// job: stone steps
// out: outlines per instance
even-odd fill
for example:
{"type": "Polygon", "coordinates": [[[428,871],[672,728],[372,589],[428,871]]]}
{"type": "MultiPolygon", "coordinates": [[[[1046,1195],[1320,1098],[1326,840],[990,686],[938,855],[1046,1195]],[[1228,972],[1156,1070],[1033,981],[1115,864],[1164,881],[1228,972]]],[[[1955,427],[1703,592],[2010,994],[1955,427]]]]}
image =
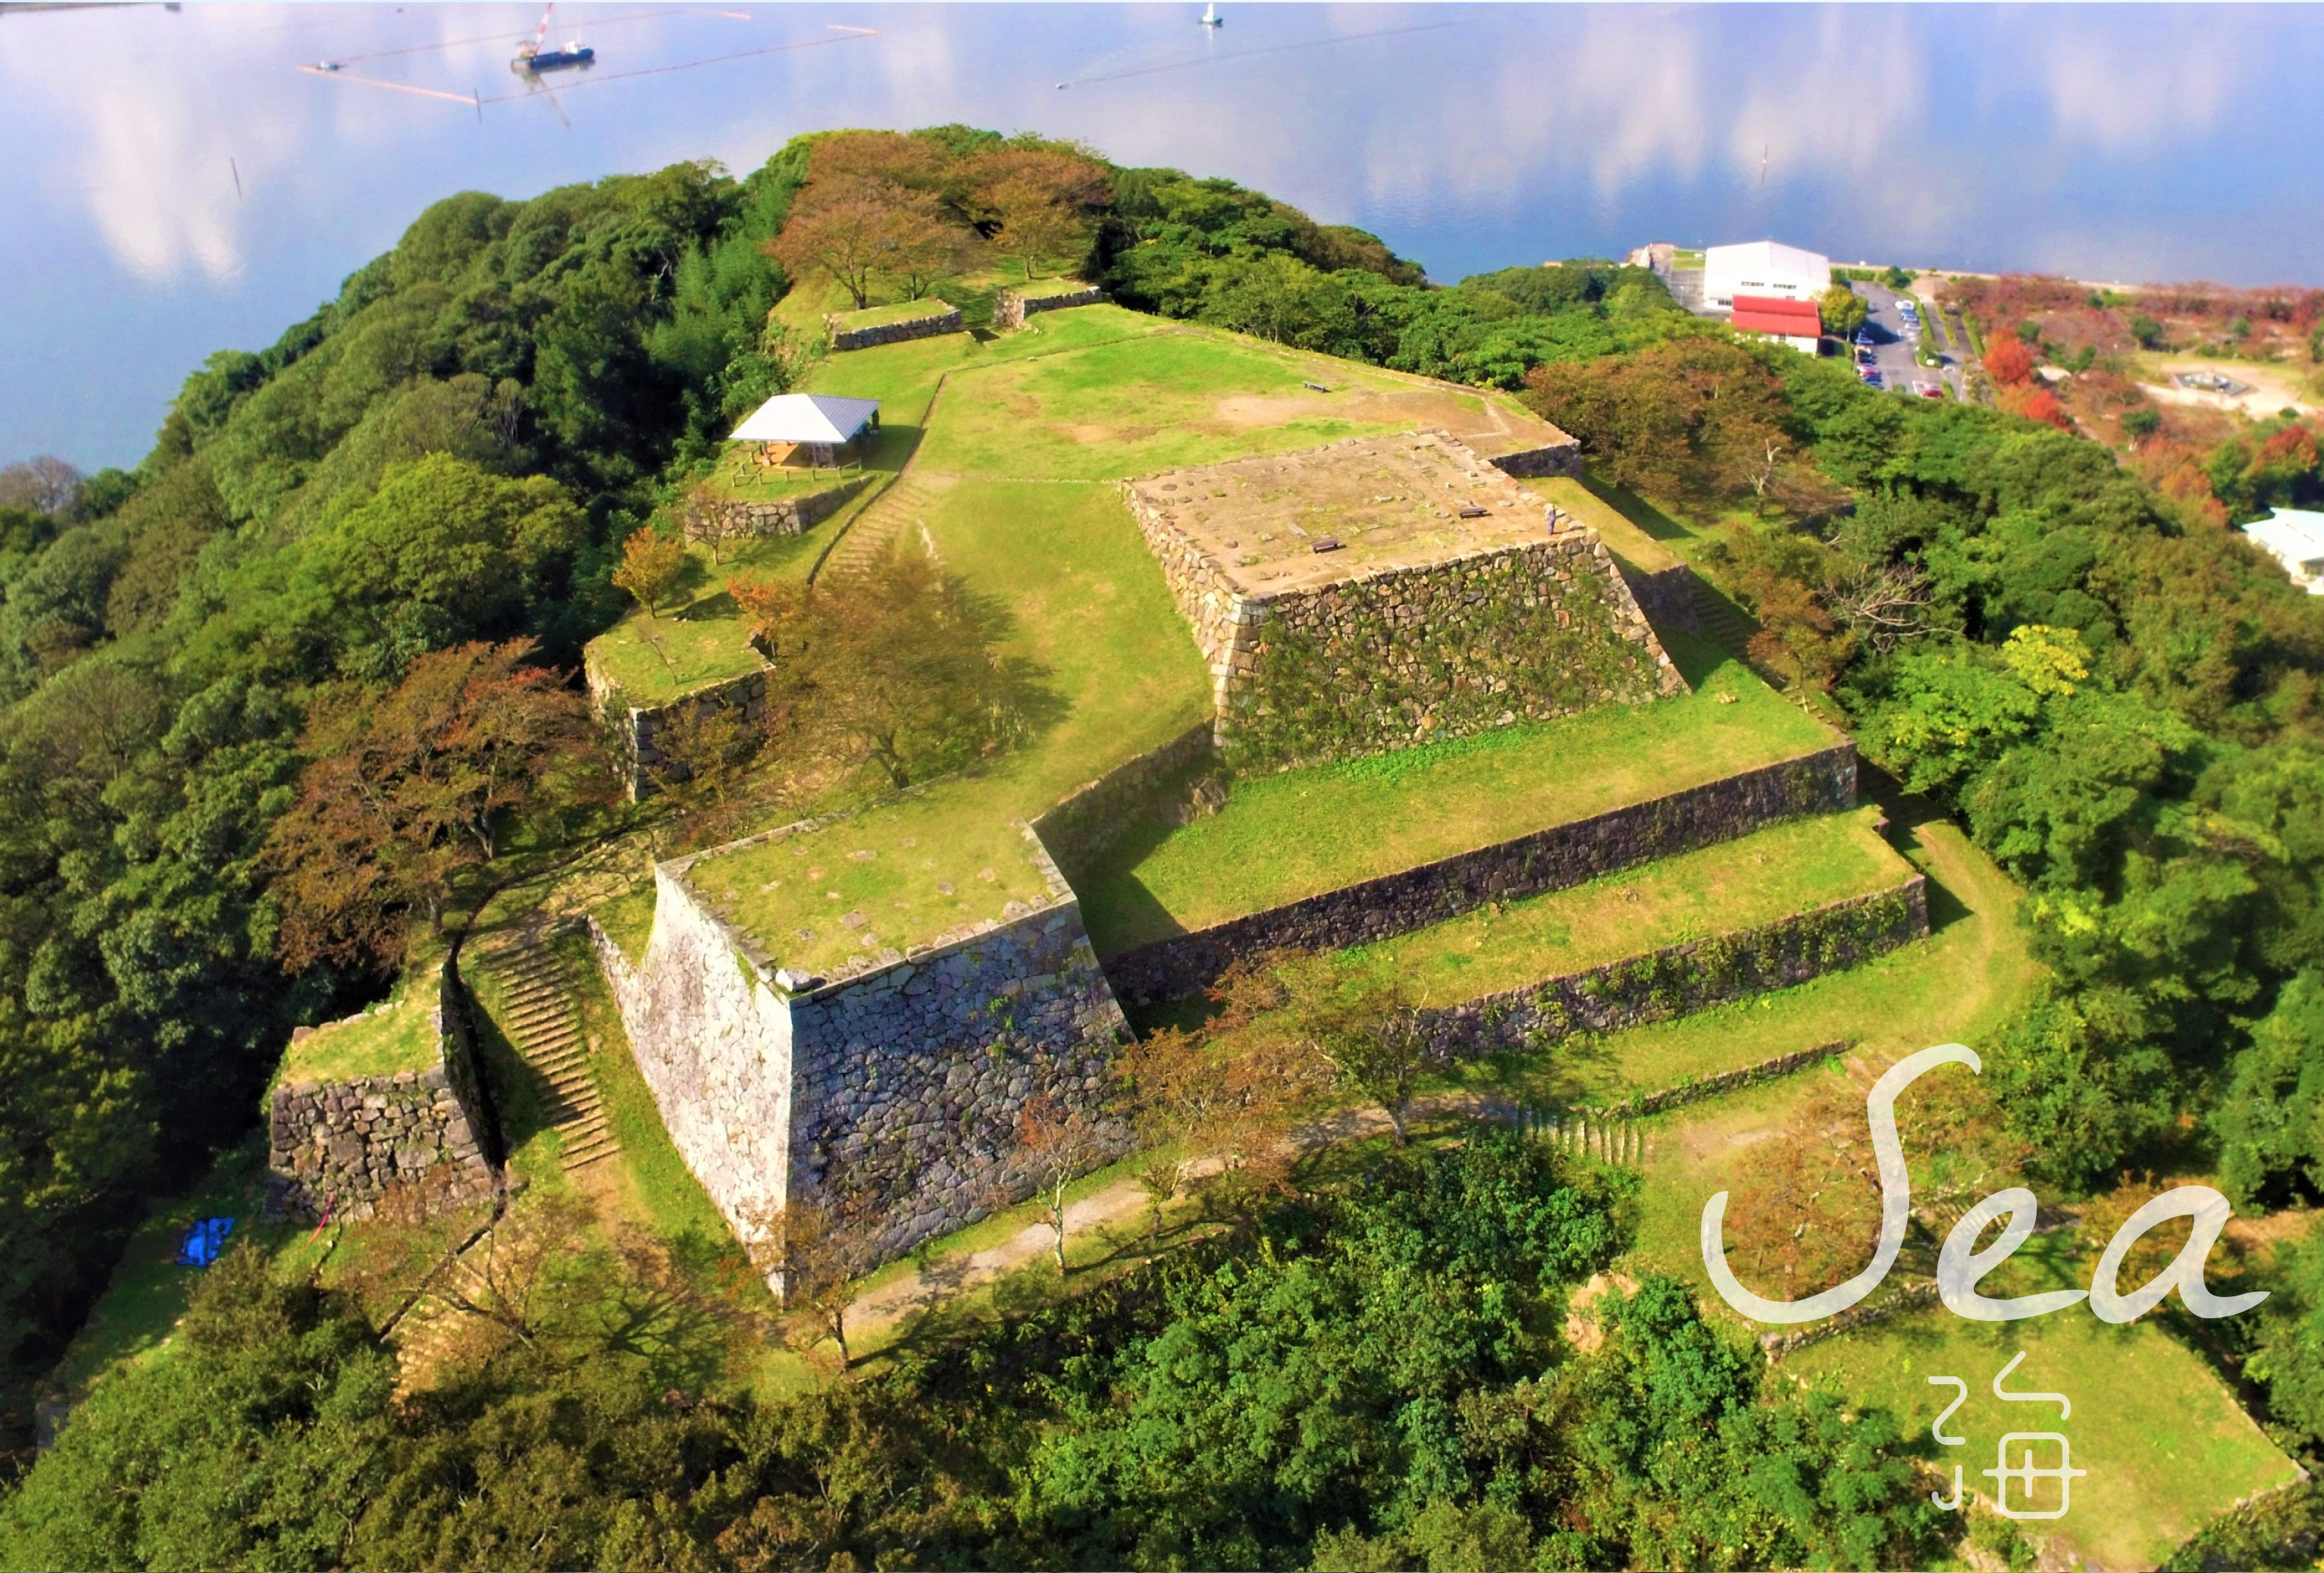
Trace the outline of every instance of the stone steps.
{"type": "Polygon", "coordinates": [[[505,988],[498,1023],[538,1080],[549,1124],[562,1139],[563,1166],[568,1172],[593,1164],[619,1152],[619,1143],[608,1127],[591,1060],[592,1050],[574,1013],[573,994],[564,958],[540,942],[518,941],[490,958],[505,988]]]}
{"type": "Polygon", "coordinates": [[[842,578],[869,570],[892,553],[904,533],[917,523],[934,495],[911,480],[901,480],[856,518],[825,565],[823,573],[842,578]]]}

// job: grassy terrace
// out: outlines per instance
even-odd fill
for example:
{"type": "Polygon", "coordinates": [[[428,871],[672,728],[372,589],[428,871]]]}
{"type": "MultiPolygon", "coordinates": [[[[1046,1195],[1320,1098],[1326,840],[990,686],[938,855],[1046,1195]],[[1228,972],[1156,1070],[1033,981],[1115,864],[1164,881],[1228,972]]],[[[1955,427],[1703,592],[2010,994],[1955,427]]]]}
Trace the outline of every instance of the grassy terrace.
{"type": "Polygon", "coordinates": [[[935,497],[926,519],[945,566],[1005,608],[1014,623],[1008,651],[1040,669],[1047,699],[1035,743],[978,773],[940,781],[906,800],[864,812],[810,839],[835,847],[806,865],[825,870],[824,884],[766,886],[769,880],[796,881],[802,860],[779,845],[743,848],[695,863],[687,877],[783,964],[826,971],[865,947],[835,920],[860,909],[882,944],[908,951],[969,920],[1000,917],[1006,902],[1042,890],[1015,827],[1118,763],[1175,736],[1209,713],[1210,680],[1160,574],[1117,494],[1108,486],[962,481],[935,497]],[[859,864],[844,857],[858,849],[876,856],[859,864]],[[997,876],[990,885],[975,877],[989,865],[997,876]]]}
{"type": "Polygon", "coordinates": [[[804,534],[761,537],[726,546],[715,564],[706,547],[690,543],[684,578],[658,616],[636,606],[613,628],[588,644],[587,662],[631,703],[648,707],[667,703],[692,690],[758,670],[761,661],[748,642],[748,627],[728,588],[735,578],[804,578],[836,523],[829,523],[804,534]]]}
{"type": "Polygon", "coordinates": [[[1669,646],[1695,691],[1638,707],[1607,707],[1554,721],[1500,729],[1467,739],[1240,782],[1222,812],[1164,835],[1158,825],[1125,839],[1122,859],[1087,872],[1076,882],[1101,955],[1404,869],[1818,749],[1834,740],[1826,729],[1770,690],[1738,662],[1680,636],[1669,646]]]}
{"type": "Polygon", "coordinates": [[[429,1069],[438,1062],[440,1050],[430,1016],[436,1003],[437,957],[431,955],[426,961],[408,964],[390,999],[353,1017],[325,1024],[290,1044],[278,1076],[281,1083],[339,1082],[429,1069]]]}
{"type": "Polygon", "coordinates": [[[908,951],[965,932],[982,921],[1000,921],[1050,901],[1047,882],[1022,832],[1004,819],[963,816],[949,794],[917,794],[867,810],[823,829],[745,847],[694,865],[687,882],[724,913],[748,914],[748,927],[788,966],[831,976],[853,972],[886,950],[908,951]]]}
{"type": "Polygon", "coordinates": [[[1759,926],[1829,903],[1898,886],[1914,872],[1875,828],[1880,811],[1866,806],[1848,813],[1782,824],[1718,846],[1601,877],[1582,886],[1498,907],[1489,906],[1409,934],[1347,952],[1349,961],[1412,979],[1429,1004],[1443,1004],[1520,987],[1668,946],[1759,926]]]}
{"type": "Polygon", "coordinates": [[[1611,552],[1627,567],[1652,574],[1682,565],[1684,560],[1580,480],[1562,476],[1520,482],[1525,489],[1593,527],[1611,552]]]}
{"type": "Polygon", "coordinates": [[[1000,285],[1023,299],[1031,300],[1051,299],[1057,296],[1081,292],[1091,287],[1087,282],[1073,277],[1052,277],[1000,285]]]}

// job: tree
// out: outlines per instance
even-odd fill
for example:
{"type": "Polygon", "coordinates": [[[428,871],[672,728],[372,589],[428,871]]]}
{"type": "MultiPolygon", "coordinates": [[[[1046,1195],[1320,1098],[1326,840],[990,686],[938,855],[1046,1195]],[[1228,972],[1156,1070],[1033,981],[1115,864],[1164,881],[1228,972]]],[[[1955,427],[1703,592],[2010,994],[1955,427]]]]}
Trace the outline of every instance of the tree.
{"type": "Polygon", "coordinates": [[[782,1276],[781,1300],[785,1306],[800,1308],[810,1314],[818,1339],[827,1336],[837,1346],[841,1373],[850,1370],[851,1356],[846,1330],[846,1315],[860,1295],[863,1256],[849,1219],[843,1213],[804,1199],[793,1199],[774,1222],[774,1259],[782,1276]]]}
{"type": "Polygon", "coordinates": [[[846,291],[857,310],[868,307],[872,276],[886,268],[901,237],[913,223],[912,199],[902,189],[882,180],[860,179],[811,183],[779,235],[764,245],[768,254],[796,275],[821,270],[846,291]]]}
{"type": "Polygon", "coordinates": [[[1820,296],[1819,304],[1825,330],[1844,339],[1851,338],[1868,318],[1868,303],[1845,282],[1836,282],[1820,296]]]}
{"type": "Polygon", "coordinates": [[[1418,1005],[1401,979],[1344,967],[1334,957],[1293,954],[1276,958],[1269,969],[1281,995],[1274,1028],[1330,1070],[1340,1082],[1379,1106],[1388,1120],[1397,1146],[1406,1143],[1406,1111],[1434,1059],[1418,1005]]]}
{"type": "Polygon", "coordinates": [[[1110,1133],[1101,1115],[1090,1108],[1067,1106],[1052,1094],[1042,1094],[1029,1100],[1019,1111],[1016,1131],[1019,1161],[1036,1180],[1038,1197],[1053,1234],[1053,1256],[1061,1277],[1066,1274],[1067,1211],[1065,1195],[1069,1183],[1099,1166],[1111,1148],[1110,1133]]]}
{"type": "Polygon", "coordinates": [[[1012,178],[991,188],[984,197],[997,224],[994,245],[1020,260],[1028,282],[1037,276],[1044,260],[1063,255],[1077,255],[1087,247],[1090,233],[1088,222],[1047,188],[1029,180],[1012,178]]]}
{"type": "Polygon", "coordinates": [[[2034,375],[2035,354],[2024,340],[2013,335],[1997,335],[1989,338],[1983,357],[1983,367],[1995,383],[2006,386],[2024,384],[2034,375]]]}
{"type": "MultiPolygon", "coordinates": [[[[687,489],[673,508],[680,541],[694,541],[706,544],[714,565],[720,563],[722,547],[730,541],[746,538],[752,532],[749,517],[742,509],[723,506],[706,484],[698,484],[687,489]]],[[[621,588],[630,588],[618,576],[629,567],[626,557],[613,581],[621,588]]]]}
{"type": "Polygon", "coordinates": [[[732,590],[776,668],[770,682],[806,735],[848,764],[873,763],[897,789],[1001,751],[1024,738],[1043,702],[1033,667],[999,652],[1006,616],[918,553],[903,553],[853,575],[809,586],[786,581],[737,583],[732,590]]]}
{"type": "Polygon", "coordinates": [[[77,467],[55,455],[42,455],[0,467],[0,508],[19,508],[43,514],[61,514],[72,504],[86,477],[77,467]]]}
{"type": "Polygon", "coordinates": [[[958,274],[969,264],[973,234],[945,217],[933,193],[903,190],[897,199],[887,248],[879,266],[881,272],[899,283],[907,299],[918,299],[927,294],[937,282],[958,274]]]}
{"type": "Polygon", "coordinates": [[[300,777],[297,797],[269,834],[265,855],[283,915],[278,946],[284,971],[297,972],[324,960],[389,969],[402,958],[401,916],[421,908],[439,931],[457,872],[493,857],[502,819],[526,807],[551,764],[590,745],[587,703],[549,669],[530,665],[531,641],[471,643],[420,658],[397,687],[381,695],[345,687],[319,699],[301,745],[311,760],[300,777]]]}
{"type": "Polygon", "coordinates": [[[650,617],[658,617],[659,602],[674,586],[687,563],[684,542],[663,537],[650,528],[634,532],[622,543],[622,561],[610,577],[614,586],[628,592],[649,611],[650,617]]]}

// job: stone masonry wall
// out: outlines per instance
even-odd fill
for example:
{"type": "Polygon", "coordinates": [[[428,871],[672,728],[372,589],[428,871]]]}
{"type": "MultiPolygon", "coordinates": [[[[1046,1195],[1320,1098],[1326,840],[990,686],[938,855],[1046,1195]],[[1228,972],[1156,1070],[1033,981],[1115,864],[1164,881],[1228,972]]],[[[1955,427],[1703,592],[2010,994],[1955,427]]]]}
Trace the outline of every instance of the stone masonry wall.
{"type": "Polygon", "coordinates": [[[1309,763],[1471,734],[1523,719],[1547,718],[1611,701],[1634,701],[1684,687],[1606,549],[1589,529],[1562,530],[1517,545],[1489,548],[1420,566],[1377,570],[1320,587],[1258,597],[1240,590],[1221,564],[1129,487],[1128,503],[1213,675],[1218,738],[1239,770],[1309,763]]]}
{"type": "Polygon", "coordinates": [[[1579,1031],[1607,1032],[1678,1016],[1856,966],[1928,934],[1924,877],[1915,874],[1897,887],[1842,901],[1750,930],[1672,947],[1422,1014],[1433,1049],[1448,1059],[1471,1057],[1506,1049],[1545,1047],[1579,1031]]]}
{"type": "Polygon", "coordinates": [[[931,301],[929,315],[899,321],[853,328],[841,328],[845,314],[831,314],[825,319],[834,351],[850,351],[921,338],[960,332],[964,326],[959,310],[931,301]]]}
{"type": "Polygon", "coordinates": [[[1103,291],[1093,285],[1085,285],[1079,290],[1041,296],[1028,297],[1015,291],[1002,290],[996,296],[993,322],[997,328],[1003,330],[1021,328],[1028,316],[1048,311],[1102,303],[1104,299],[1103,291]]]}
{"type": "Polygon", "coordinates": [[[709,911],[686,883],[687,858],[658,866],[655,922],[644,958],[633,967],[602,930],[592,927],[597,951],[642,1073],[678,1152],[748,1247],[764,1243],[770,1223],[794,1198],[811,1198],[858,1222],[866,1266],[1020,1198],[1032,1189],[1018,1150],[1016,1123],[1028,1100],[1047,1094],[1065,1111],[1096,1117],[1111,1055],[1129,1031],[1094,958],[1070,889],[1048,865],[1049,901],[969,937],[792,991],[761,948],[709,911]]]}
{"type": "Polygon", "coordinates": [[[639,965],[632,967],[604,930],[592,922],[592,939],[638,1066],[675,1147],[747,1249],[762,1245],[788,1196],[792,1023],[785,998],[761,970],[740,955],[733,932],[695,899],[670,864],[655,869],[657,900],[650,939],[639,965]]]}
{"type": "Polygon", "coordinates": [[[869,475],[837,483],[824,490],[780,499],[760,501],[722,499],[707,504],[729,534],[758,536],[801,533],[834,514],[874,478],[869,475]]]}
{"type": "Polygon", "coordinates": [[[741,705],[746,720],[755,726],[764,722],[768,697],[767,674],[763,670],[701,689],[661,707],[625,706],[622,695],[591,664],[586,673],[591,691],[613,733],[627,793],[633,801],[650,794],[655,772],[667,762],[658,738],[689,714],[704,717],[730,706],[741,705]]]}
{"type": "Polygon", "coordinates": [[[1692,634],[1701,633],[1700,619],[1695,601],[1696,580],[1692,567],[1681,564],[1651,574],[1624,567],[1622,573],[1642,614],[1658,629],[1672,628],[1692,634]]]}
{"type": "Polygon", "coordinates": [[[1118,995],[1136,1004],[1194,995],[1215,980],[1237,959],[1272,948],[1334,949],[1402,934],[1460,914],[1490,901],[1516,900],[1575,885],[1609,872],[1722,842],[1785,819],[1850,809],[1857,794],[1854,744],[1842,742],[1816,753],[1728,777],[1138,948],[1107,960],[1106,973],[1118,995]]]}
{"type": "Polygon", "coordinates": [[[1205,721],[1163,745],[1122,763],[1105,775],[1083,785],[1030,824],[1048,856],[1067,871],[1080,869],[1108,848],[1124,829],[1176,781],[1221,768],[1212,723],[1205,721]]]}
{"type": "Polygon", "coordinates": [[[1559,476],[1578,477],[1582,472],[1582,456],[1578,440],[1561,434],[1563,440],[1539,448],[1504,455],[1489,459],[1494,467],[1515,478],[1538,478],[1559,476]]]}
{"type": "Polygon", "coordinates": [[[270,1214],[369,1217],[390,1188],[410,1190],[432,1209],[489,1198],[497,1182],[465,1019],[457,1007],[456,976],[448,961],[440,968],[433,1015],[439,1046],[438,1062],[424,1069],[342,1082],[295,1082],[275,1087],[269,1103],[270,1145],[267,1209],[270,1214]]]}

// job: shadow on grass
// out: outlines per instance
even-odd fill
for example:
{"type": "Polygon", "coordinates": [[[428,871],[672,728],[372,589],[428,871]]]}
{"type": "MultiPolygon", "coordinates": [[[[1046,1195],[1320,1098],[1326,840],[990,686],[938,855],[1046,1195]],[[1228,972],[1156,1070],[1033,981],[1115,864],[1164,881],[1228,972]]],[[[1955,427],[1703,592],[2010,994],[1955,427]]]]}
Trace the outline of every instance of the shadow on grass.
{"type": "Polygon", "coordinates": [[[1621,514],[1643,532],[1656,541],[1693,539],[1694,532],[1631,490],[1605,482],[1585,470],[1580,483],[1595,497],[1621,514]]]}

